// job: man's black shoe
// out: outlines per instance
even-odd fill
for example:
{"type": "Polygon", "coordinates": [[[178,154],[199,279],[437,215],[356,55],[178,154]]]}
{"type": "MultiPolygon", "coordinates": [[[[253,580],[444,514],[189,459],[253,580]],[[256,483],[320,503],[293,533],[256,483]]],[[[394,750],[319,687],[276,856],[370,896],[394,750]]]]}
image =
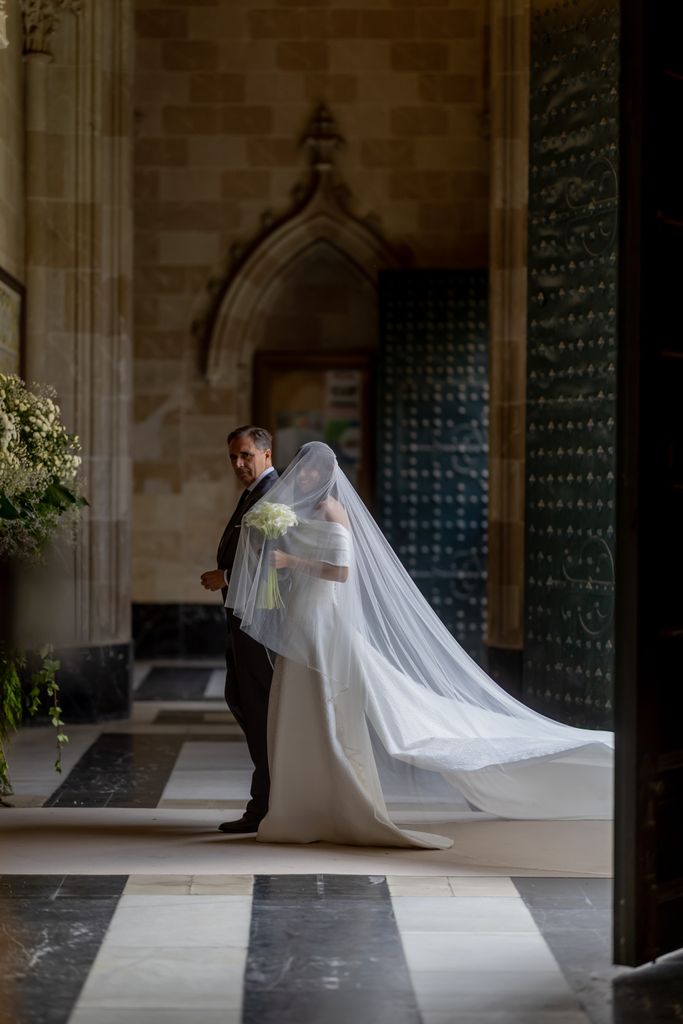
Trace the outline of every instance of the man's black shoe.
{"type": "Polygon", "coordinates": [[[255,818],[249,818],[243,817],[239,820],[224,822],[218,826],[218,830],[224,833],[231,834],[253,834],[257,832],[261,819],[255,818]]]}

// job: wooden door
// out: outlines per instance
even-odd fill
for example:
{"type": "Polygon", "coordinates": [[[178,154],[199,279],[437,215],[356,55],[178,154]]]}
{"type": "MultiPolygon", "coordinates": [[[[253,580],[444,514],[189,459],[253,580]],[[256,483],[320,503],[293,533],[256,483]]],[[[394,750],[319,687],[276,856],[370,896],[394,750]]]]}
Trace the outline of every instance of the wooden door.
{"type": "Polygon", "coordinates": [[[636,965],[683,946],[683,185],[680,128],[683,105],[683,5],[666,0],[623,0],[621,7],[621,137],[619,283],[619,391],[616,712],[617,744],[614,951],[615,962],[636,965]]]}

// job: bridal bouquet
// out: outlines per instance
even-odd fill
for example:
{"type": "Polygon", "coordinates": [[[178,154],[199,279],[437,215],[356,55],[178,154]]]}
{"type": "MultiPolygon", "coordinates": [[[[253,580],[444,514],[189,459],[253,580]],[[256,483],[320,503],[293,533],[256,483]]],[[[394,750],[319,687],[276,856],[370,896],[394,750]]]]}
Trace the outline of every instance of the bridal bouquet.
{"type": "MultiPolygon", "coordinates": [[[[285,504],[262,501],[244,516],[242,522],[244,526],[256,529],[263,534],[266,539],[273,540],[282,537],[290,527],[298,525],[298,518],[292,509],[285,504]]],[[[262,585],[259,594],[259,605],[264,608],[269,609],[284,607],[279,588],[276,568],[270,567],[266,580],[262,585]]]]}

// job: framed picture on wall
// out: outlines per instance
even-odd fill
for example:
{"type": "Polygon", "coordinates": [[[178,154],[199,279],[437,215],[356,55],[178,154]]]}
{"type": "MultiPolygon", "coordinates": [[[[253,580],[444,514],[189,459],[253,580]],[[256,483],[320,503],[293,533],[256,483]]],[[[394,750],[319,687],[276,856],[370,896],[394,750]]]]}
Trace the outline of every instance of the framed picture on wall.
{"type": "Polygon", "coordinates": [[[22,366],[24,314],[24,299],[25,291],[24,286],[8,273],[0,268],[0,372],[7,373],[20,373],[22,366]]]}
{"type": "Polygon", "coordinates": [[[280,471],[287,465],[301,445],[312,440],[325,441],[335,452],[340,465],[366,503],[371,503],[373,491],[373,424],[371,420],[371,357],[367,352],[317,353],[270,351],[255,354],[253,402],[254,422],[271,430],[274,440],[274,463],[280,471]]]}

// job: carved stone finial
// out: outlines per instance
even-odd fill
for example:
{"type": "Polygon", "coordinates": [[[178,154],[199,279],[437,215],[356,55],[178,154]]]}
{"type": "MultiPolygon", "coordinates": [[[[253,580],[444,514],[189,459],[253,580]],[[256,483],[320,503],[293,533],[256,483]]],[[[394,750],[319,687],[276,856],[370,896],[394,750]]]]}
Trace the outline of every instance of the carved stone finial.
{"type": "Polygon", "coordinates": [[[9,41],[7,33],[7,14],[5,8],[5,0],[0,0],[0,49],[6,49],[9,45],[9,41]]]}
{"type": "Polygon", "coordinates": [[[71,13],[77,16],[80,12],[82,0],[20,0],[20,5],[23,17],[24,37],[24,54],[36,53],[52,56],[50,46],[52,36],[57,28],[61,17],[65,13],[71,13]]]}
{"type": "Polygon", "coordinates": [[[312,167],[319,170],[328,169],[332,166],[334,151],[344,144],[344,140],[337,130],[336,122],[328,107],[322,102],[315,110],[307,131],[302,140],[302,144],[309,148],[312,167]]]}

